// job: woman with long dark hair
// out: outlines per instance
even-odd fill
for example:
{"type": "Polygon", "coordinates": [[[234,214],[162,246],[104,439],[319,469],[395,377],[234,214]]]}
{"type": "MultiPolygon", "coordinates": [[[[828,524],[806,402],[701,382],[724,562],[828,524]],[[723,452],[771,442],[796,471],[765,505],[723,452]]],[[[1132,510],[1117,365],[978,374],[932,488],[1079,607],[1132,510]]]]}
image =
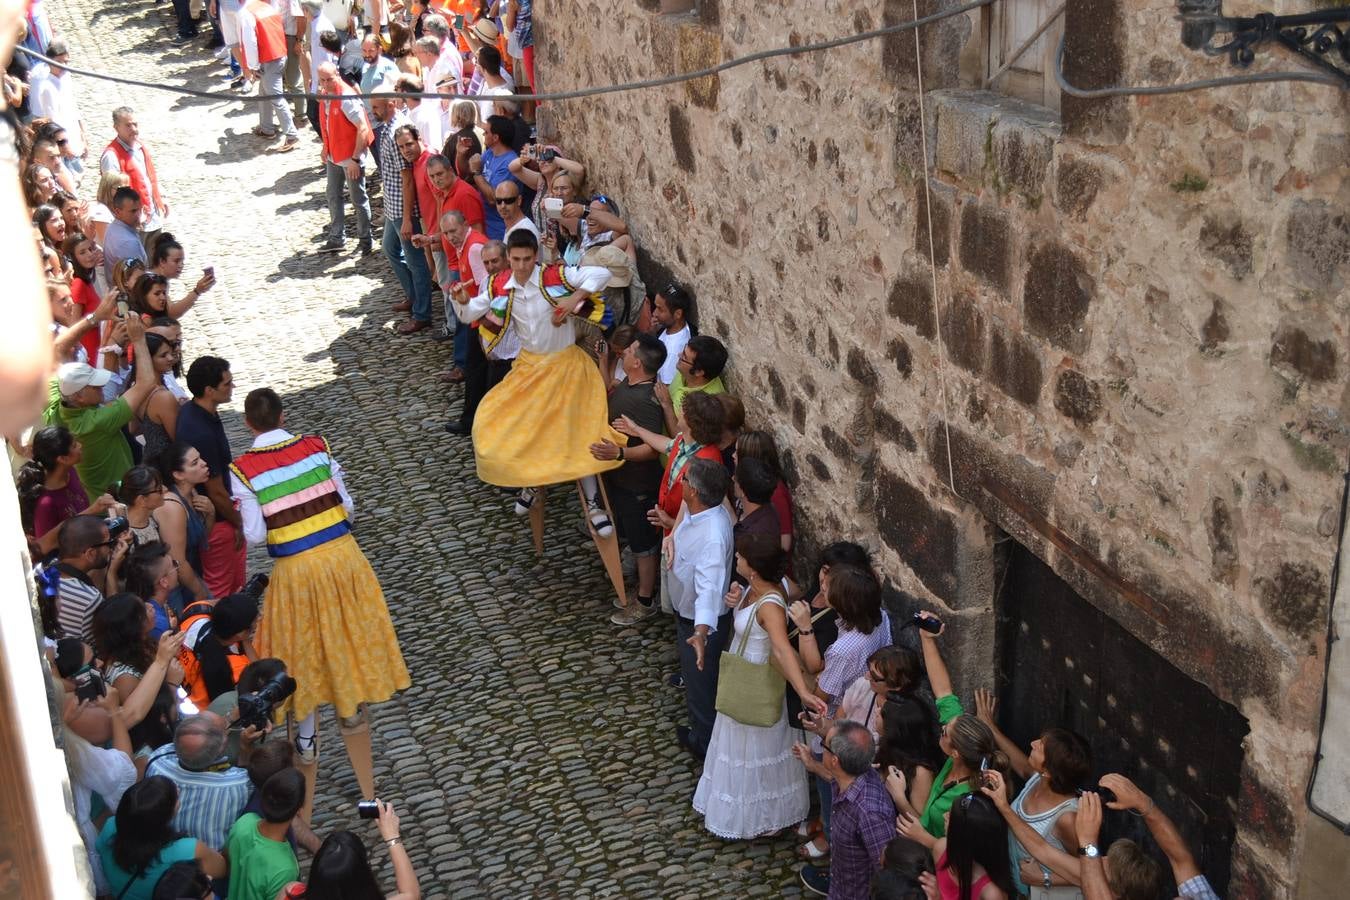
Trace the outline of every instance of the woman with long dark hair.
{"type": "MultiPolygon", "coordinates": [[[[185,266],[185,250],[172,233],[162,232],[149,246],[149,270],[171,282],[181,277],[185,266]]],[[[207,269],[181,301],[167,303],[168,316],[176,319],[190,310],[201,297],[215,285],[216,281],[213,269],[207,269]]]]}
{"type": "Polygon", "coordinates": [[[115,687],[123,698],[127,725],[131,728],[141,722],[150,710],[162,684],[167,683],[174,687],[182,683],[183,671],[176,658],[183,641],[182,635],[166,631],[156,643],[149,637],[155,621],[153,607],[134,594],[120,593],[107,598],[95,612],[93,620],[94,650],[104,665],[103,678],[106,683],[115,687]]]}
{"type": "Polygon", "coordinates": [[[76,233],[89,233],[92,224],[88,214],[88,205],[74,195],[63,191],[58,191],[49,202],[59,210],[66,225],[66,231],[68,235],[76,233]]]}
{"type": "Polygon", "coordinates": [[[123,477],[118,490],[117,498],[126,508],[126,515],[132,536],[133,549],[160,540],[159,527],[153,516],[154,511],[164,504],[164,485],[158,471],[146,465],[139,465],[129,469],[123,477]]]}
{"type": "Polygon", "coordinates": [[[900,834],[927,847],[936,864],[938,890],[942,900],[1007,900],[1018,895],[1012,881],[1008,852],[1008,831],[1006,823],[994,802],[979,791],[961,797],[947,815],[945,836],[936,838],[927,832],[915,817],[903,814],[898,819],[900,834]]]}
{"type": "Polygon", "coordinates": [[[146,331],[145,340],[152,359],[156,385],[140,407],[134,411],[144,443],[143,459],[152,462],[168,449],[176,437],[176,424],[180,405],[174,396],[163,384],[166,375],[171,375],[179,364],[178,348],[171,341],[157,333],[146,331]]]}
{"type": "Polygon", "coordinates": [[[877,764],[897,809],[918,818],[932,788],[933,783],[945,760],[936,735],[938,726],[935,713],[927,701],[914,695],[894,694],[881,707],[881,730],[877,756],[877,764]]]}
{"type": "Polygon", "coordinates": [[[32,438],[32,459],[22,466],[16,478],[22,524],[26,535],[36,544],[41,557],[55,549],[60,524],[76,515],[102,515],[116,503],[109,494],[100,495],[91,505],[74,467],[82,460],[82,445],[64,425],[40,428],[32,438]]]}
{"type": "Polygon", "coordinates": [[[62,245],[67,235],[65,221],[57,207],[45,202],[34,210],[32,218],[32,223],[45,243],[59,252],[62,245]]]}
{"type": "Polygon", "coordinates": [[[147,321],[157,316],[170,315],[168,311],[169,305],[167,290],[167,278],[147,270],[136,280],[129,292],[129,302],[132,310],[142,315],[147,321]]]}
{"type": "MultiPolygon", "coordinates": [[[[84,315],[95,312],[101,301],[97,283],[99,270],[103,263],[102,251],[96,241],[82,233],[69,231],[60,248],[63,257],[69,261],[73,277],[70,284],[72,298],[84,315]]],[[[93,365],[98,363],[102,329],[91,329],[82,336],[81,343],[93,365]]]]}
{"type": "Polygon", "coordinates": [[[215,514],[209,499],[197,492],[196,487],[209,479],[209,468],[195,447],[175,440],[155,460],[165,487],[165,503],[154,512],[162,540],[167,544],[178,566],[183,605],[190,604],[195,599],[205,599],[211,595],[201,579],[201,558],[215,514]]]}
{"type": "Polygon", "coordinates": [[[40,164],[30,163],[24,168],[22,182],[25,198],[30,208],[35,209],[49,202],[59,189],[59,185],[50,169],[40,164]]]}
{"type": "Polygon", "coordinates": [[[390,804],[377,800],[379,810],[378,825],[382,840],[388,848],[395,872],[396,891],[386,895],[379,885],[371,868],[366,847],[359,837],[348,831],[336,831],[327,837],[315,855],[310,867],[308,884],[294,883],[286,888],[285,897],[295,900],[418,900],[420,893],[415,871],[399,836],[399,818],[390,804]]]}
{"type": "Polygon", "coordinates": [[[223,856],[197,839],[180,835],[170,825],[178,803],[178,789],[172,781],[162,776],[152,776],[135,784],[123,794],[114,817],[107,822],[99,836],[97,845],[105,876],[113,894],[121,900],[152,900],[156,884],[172,864],[196,859],[209,877],[222,878],[228,874],[228,866],[223,856]]]}

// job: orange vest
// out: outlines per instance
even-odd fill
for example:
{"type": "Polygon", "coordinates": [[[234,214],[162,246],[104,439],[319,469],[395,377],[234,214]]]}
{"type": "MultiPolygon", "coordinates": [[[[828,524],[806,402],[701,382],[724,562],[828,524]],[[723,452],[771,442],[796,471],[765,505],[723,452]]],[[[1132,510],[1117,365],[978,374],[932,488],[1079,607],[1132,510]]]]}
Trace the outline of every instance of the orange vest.
{"type": "Polygon", "coordinates": [[[286,37],[282,18],[275,8],[263,0],[250,0],[244,5],[255,21],[258,60],[260,65],[286,57],[286,37]]]}
{"type": "MultiPolygon", "coordinates": [[[[342,111],[342,101],[322,101],[324,126],[322,135],[325,156],[336,163],[354,158],[358,129],[367,137],[367,147],[370,142],[370,128],[363,107],[361,111],[361,122],[359,126],[351,122],[342,111]]],[[[343,96],[354,94],[354,90],[344,82],[340,85],[343,96]]]]}
{"type": "Polygon", "coordinates": [[[149,179],[148,186],[139,168],[134,164],[131,152],[117,139],[113,139],[105,150],[111,150],[118,160],[121,171],[129,177],[131,186],[140,196],[143,206],[150,207],[152,200],[155,207],[161,206],[162,202],[155,170],[149,150],[143,142],[139,145],[143,155],[146,173],[149,179]]]}
{"type": "Polygon", "coordinates": [[[479,287],[473,277],[473,272],[470,261],[470,250],[477,245],[483,245],[487,243],[487,238],[479,231],[469,228],[467,237],[462,247],[457,249],[458,265],[458,270],[460,274],[460,282],[465,285],[466,294],[471,298],[476,297],[479,291],[479,287]]]}

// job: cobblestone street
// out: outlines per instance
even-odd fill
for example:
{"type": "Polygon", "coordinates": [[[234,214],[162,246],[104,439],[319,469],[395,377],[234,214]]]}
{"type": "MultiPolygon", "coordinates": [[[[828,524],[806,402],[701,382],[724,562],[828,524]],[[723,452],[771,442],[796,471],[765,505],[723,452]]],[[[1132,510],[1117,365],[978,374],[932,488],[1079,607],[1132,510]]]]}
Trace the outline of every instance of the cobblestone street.
{"type": "MultiPolygon", "coordinates": [[[[170,293],[179,297],[204,265],[214,265],[221,283],[185,318],[185,362],[208,352],[230,360],[238,390],[226,416],[236,452],[248,446],[239,412],[248,389],[269,384],[285,397],[289,428],[325,434],[344,466],[357,504],[356,535],[381,578],[413,678],[412,689],[375,710],[376,775],[382,796],[395,802],[425,897],[709,897],[798,895],[792,839],[726,844],[707,835],[688,804],[698,772],[675,744],[673,725],[683,719],[683,697],[661,683],[675,664],[672,627],[663,617],[623,630],[609,624],[611,591],[567,490],[552,496],[544,559],[536,564],[527,526],[511,514],[507,497],[475,480],[471,447],[441,430],[461,396],[436,380],[448,365],[449,345],[394,333],[396,288],[383,256],[319,255],[317,237],[327,223],[317,140],[309,130],[291,155],[264,155],[253,105],[211,101],[81,79],[81,98],[93,162],[111,136],[110,110],[124,103],[135,108],[172,212],[167,226],[187,248],[187,272],[170,293]]],[[[80,3],[51,6],[54,25],[71,40],[71,64],[167,84],[222,91],[223,68],[197,43],[174,48],[169,3],[80,3]]],[[[356,788],[328,709],[314,826],[320,834],[351,827],[377,844],[375,827],[356,817],[356,788]]],[[[394,885],[384,853],[375,851],[386,886],[394,885]]],[[[89,175],[83,193],[91,199],[97,175],[89,175]]]]}

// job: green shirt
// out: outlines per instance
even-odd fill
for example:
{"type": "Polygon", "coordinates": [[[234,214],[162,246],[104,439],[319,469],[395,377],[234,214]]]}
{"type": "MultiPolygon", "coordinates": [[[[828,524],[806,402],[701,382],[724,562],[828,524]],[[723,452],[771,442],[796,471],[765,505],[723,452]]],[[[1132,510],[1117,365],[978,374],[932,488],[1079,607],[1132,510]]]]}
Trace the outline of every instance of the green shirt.
{"type": "MultiPolygon", "coordinates": [[[[944,788],[953,765],[953,760],[949,757],[934,779],[929,797],[920,818],[920,823],[927,832],[935,837],[943,837],[945,833],[944,817],[957,799],[971,792],[972,785],[966,781],[944,788]]],[[[950,694],[936,699],[936,706],[940,723],[944,725],[951,720],[963,714],[964,710],[958,698],[950,694]]]]}
{"type": "Polygon", "coordinates": [[[683,398],[687,393],[696,392],[701,392],[711,395],[724,394],[726,390],[723,380],[720,376],[714,378],[701,387],[690,387],[686,386],[683,372],[678,372],[669,386],[669,393],[675,413],[679,415],[682,409],[683,398]]]}
{"type": "Polygon", "coordinates": [[[75,408],[62,403],[57,410],[58,419],[83,445],[82,461],[75,468],[90,498],[112,491],[112,487],[120,481],[133,464],[131,449],[121,430],[132,418],[132,409],[124,398],[119,397],[111,403],[95,407],[75,408]]]}
{"type": "Polygon", "coordinates": [[[296,857],[288,842],[269,839],[257,830],[262,818],[255,813],[246,813],[240,817],[230,829],[227,844],[230,867],[228,900],[273,900],[290,883],[299,880],[299,869],[296,857]]]}

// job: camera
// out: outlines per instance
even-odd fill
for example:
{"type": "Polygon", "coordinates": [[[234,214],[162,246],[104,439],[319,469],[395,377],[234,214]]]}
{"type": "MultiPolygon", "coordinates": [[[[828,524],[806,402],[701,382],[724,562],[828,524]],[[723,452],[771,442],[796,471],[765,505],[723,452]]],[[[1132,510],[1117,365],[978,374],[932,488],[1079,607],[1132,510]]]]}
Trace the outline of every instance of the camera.
{"type": "Polygon", "coordinates": [[[357,810],[359,818],[364,819],[377,819],[379,816],[379,800],[362,800],[357,803],[357,810]]]}
{"type": "Polygon", "coordinates": [[[105,683],[100,673],[90,665],[85,665],[70,677],[75,684],[75,697],[81,701],[87,700],[93,702],[106,695],[107,691],[105,683]]]}
{"type": "Polygon", "coordinates": [[[935,617],[925,617],[918,613],[915,613],[910,624],[924,631],[934,634],[939,633],[943,627],[943,622],[935,617]]]}
{"type": "Polygon", "coordinates": [[[1098,795],[1103,805],[1116,802],[1118,799],[1114,792],[1110,789],[1105,787],[1099,786],[1087,789],[1077,789],[1076,794],[1080,797],[1086,792],[1092,792],[1098,795]]]}
{"type": "Polygon", "coordinates": [[[538,155],[541,162],[553,162],[557,157],[557,152],[551,148],[547,148],[538,155]]]}
{"type": "Polygon", "coordinates": [[[290,696],[296,691],[297,681],[284,672],[280,672],[252,694],[243,694],[238,697],[238,718],[235,723],[242,728],[255,727],[263,730],[273,718],[273,711],[276,705],[290,696]]]}
{"type": "Polygon", "coordinates": [[[261,601],[263,594],[270,582],[269,575],[259,572],[250,577],[241,590],[241,592],[247,595],[256,601],[261,601]]]}
{"type": "Polygon", "coordinates": [[[109,533],[109,540],[116,540],[124,532],[129,528],[129,522],[126,516],[117,516],[107,518],[107,525],[109,533]]]}

